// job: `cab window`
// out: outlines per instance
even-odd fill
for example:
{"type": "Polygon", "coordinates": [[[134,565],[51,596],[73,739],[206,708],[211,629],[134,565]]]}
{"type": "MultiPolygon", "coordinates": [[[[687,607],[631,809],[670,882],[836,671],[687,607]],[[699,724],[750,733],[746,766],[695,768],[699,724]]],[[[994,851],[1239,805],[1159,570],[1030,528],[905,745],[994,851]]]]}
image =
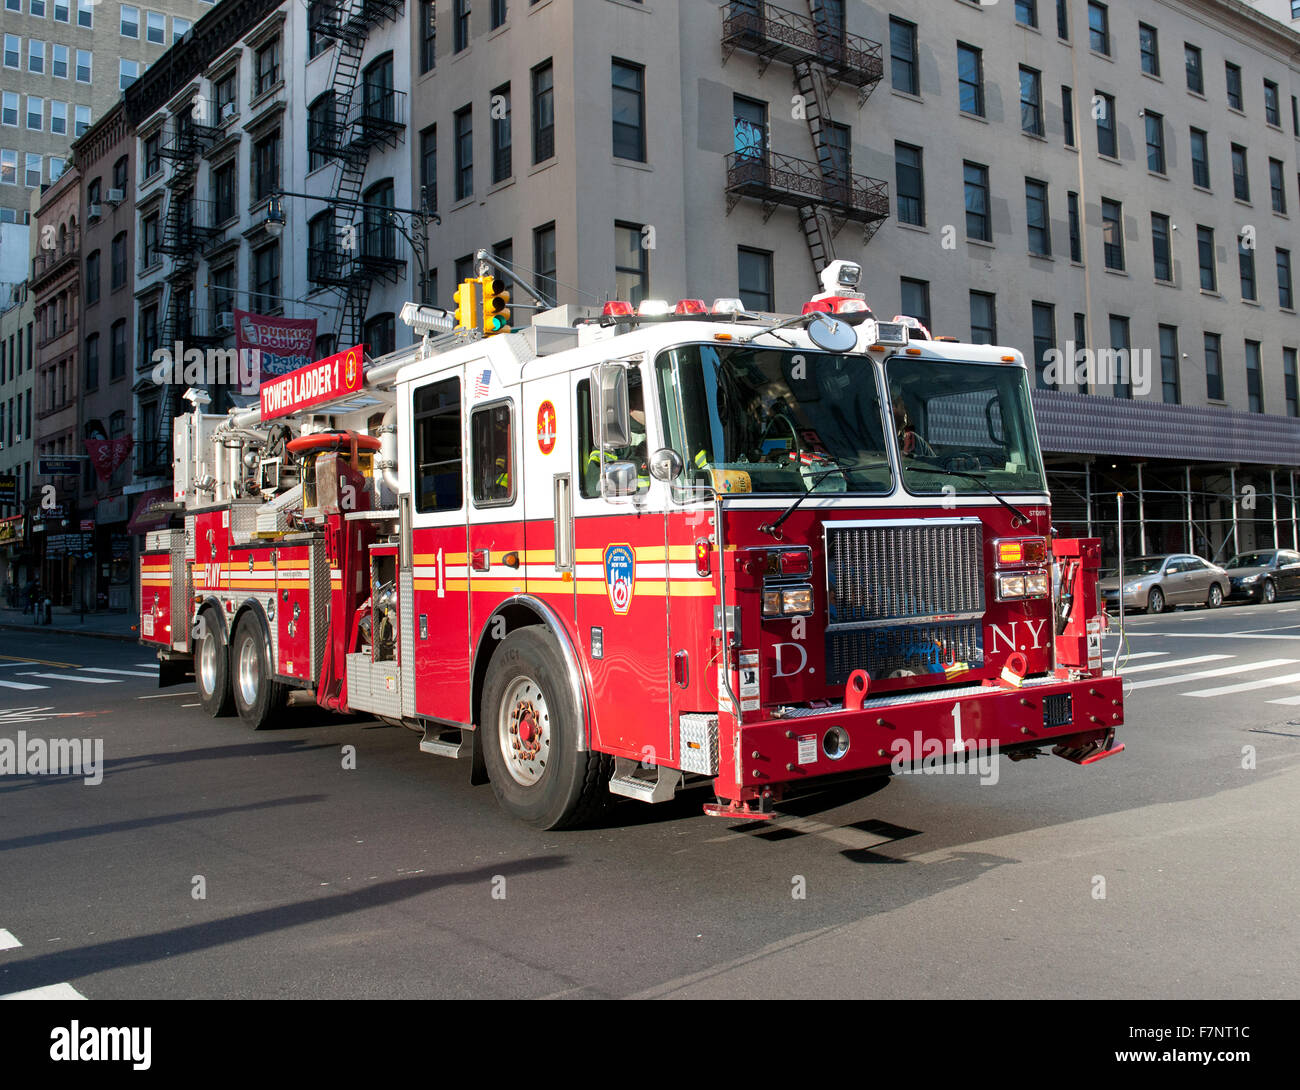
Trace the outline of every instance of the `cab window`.
{"type": "Polygon", "coordinates": [[[476,409],[471,416],[471,470],[472,492],[475,505],[479,507],[510,504],[514,497],[514,463],[512,446],[511,407],[509,403],[498,404],[476,409]]]}
{"type": "Polygon", "coordinates": [[[635,464],[638,477],[638,494],[644,493],[649,486],[647,433],[646,417],[641,373],[637,367],[630,367],[627,372],[629,409],[631,421],[631,443],[625,447],[607,449],[603,456],[595,441],[591,419],[590,380],[584,379],[578,383],[575,407],[579,441],[580,491],[584,498],[599,498],[602,462],[630,461],[635,464]]]}
{"type": "Polygon", "coordinates": [[[457,511],[463,504],[462,462],[461,396],[459,379],[451,378],[424,386],[415,391],[413,402],[413,424],[415,451],[415,490],[416,510],[420,512],[457,511]]]}

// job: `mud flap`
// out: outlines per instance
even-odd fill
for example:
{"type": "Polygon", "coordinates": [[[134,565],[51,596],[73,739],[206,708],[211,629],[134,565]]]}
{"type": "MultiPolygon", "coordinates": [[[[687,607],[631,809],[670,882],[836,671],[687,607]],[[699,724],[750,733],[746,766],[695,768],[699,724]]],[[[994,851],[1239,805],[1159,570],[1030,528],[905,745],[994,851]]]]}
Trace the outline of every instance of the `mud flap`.
{"type": "Polygon", "coordinates": [[[194,666],[191,657],[186,657],[165,658],[159,659],[159,677],[158,688],[164,688],[182,684],[193,677],[194,666]]]}

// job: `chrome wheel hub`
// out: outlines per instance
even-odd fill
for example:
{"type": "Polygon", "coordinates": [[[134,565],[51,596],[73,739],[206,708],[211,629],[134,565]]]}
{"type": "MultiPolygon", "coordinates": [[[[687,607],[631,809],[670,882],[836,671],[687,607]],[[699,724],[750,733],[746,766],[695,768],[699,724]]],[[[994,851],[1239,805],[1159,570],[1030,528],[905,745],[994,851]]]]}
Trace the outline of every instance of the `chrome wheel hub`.
{"type": "Polygon", "coordinates": [[[531,678],[518,677],[507,686],[499,713],[498,732],[500,749],[511,777],[522,786],[533,786],[543,778],[549,757],[550,739],[549,708],[540,686],[531,678]]]}

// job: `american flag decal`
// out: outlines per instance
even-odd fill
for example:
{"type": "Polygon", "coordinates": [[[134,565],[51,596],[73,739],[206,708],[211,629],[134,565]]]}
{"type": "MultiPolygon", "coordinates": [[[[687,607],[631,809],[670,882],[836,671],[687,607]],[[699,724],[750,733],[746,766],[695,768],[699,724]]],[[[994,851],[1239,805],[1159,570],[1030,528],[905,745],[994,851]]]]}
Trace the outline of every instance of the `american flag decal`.
{"type": "Polygon", "coordinates": [[[480,374],[476,375],[474,385],[474,398],[477,399],[488,395],[491,377],[491,373],[490,369],[485,368],[480,374]]]}

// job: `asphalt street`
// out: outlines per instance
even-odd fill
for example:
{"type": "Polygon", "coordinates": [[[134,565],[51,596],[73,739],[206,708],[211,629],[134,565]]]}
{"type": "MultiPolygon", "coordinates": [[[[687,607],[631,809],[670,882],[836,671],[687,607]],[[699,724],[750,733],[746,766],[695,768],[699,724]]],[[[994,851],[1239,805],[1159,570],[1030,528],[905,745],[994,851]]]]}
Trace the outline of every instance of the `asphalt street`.
{"type": "Polygon", "coordinates": [[[420,754],[411,731],[292,707],[280,728],[252,734],[236,719],[207,718],[190,685],[158,691],[149,652],[129,643],[0,630],[0,736],[103,739],[103,778],[0,775],[0,996],[27,993],[105,998],[274,997],[467,997],[1270,998],[1300,995],[1300,865],[1300,601],[1131,618],[1121,656],[1129,682],[1123,754],[1084,769],[1053,757],[999,765],[996,784],[969,774],[919,775],[790,802],[773,824],[741,824],[703,817],[701,789],[655,807],[619,799],[598,828],[543,834],[507,819],[486,787],[471,787],[463,763],[420,754]]]}

